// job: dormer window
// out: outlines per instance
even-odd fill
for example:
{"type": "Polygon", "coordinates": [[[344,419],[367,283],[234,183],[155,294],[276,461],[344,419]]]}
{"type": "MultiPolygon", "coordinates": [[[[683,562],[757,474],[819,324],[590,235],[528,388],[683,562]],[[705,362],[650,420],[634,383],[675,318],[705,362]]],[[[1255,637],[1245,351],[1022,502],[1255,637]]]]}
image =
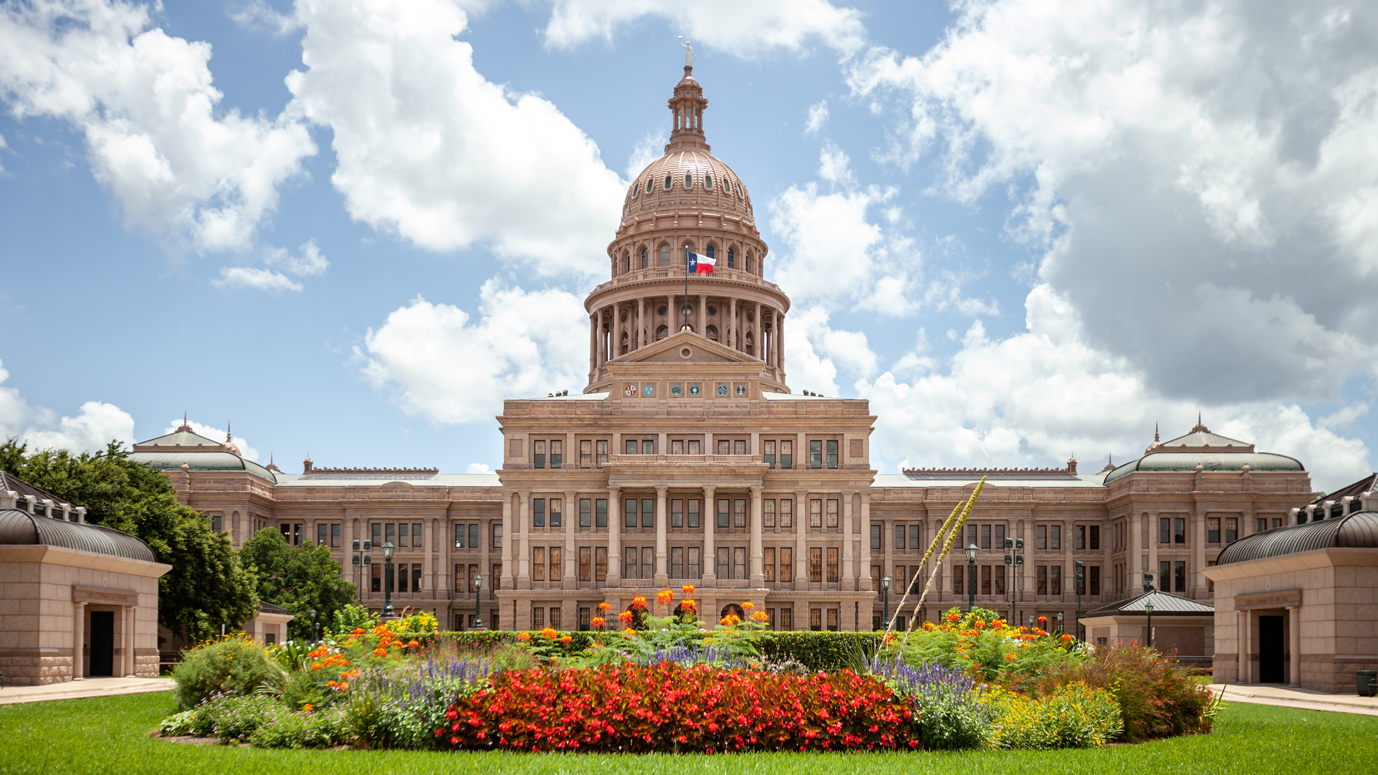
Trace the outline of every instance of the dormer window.
{"type": "Polygon", "coordinates": [[[668,175],[665,177],[664,186],[665,190],[670,190],[672,186],[672,176],[668,175]]]}
{"type": "Polygon", "coordinates": [[[652,192],[653,188],[653,179],[648,178],[646,182],[646,190],[648,194],[652,192]]]}
{"type": "Polygon", "coordinates": [[[712,179],[711,174],[705,174],[705,181],[704,185],[706,190],[712,190],[712,179]]]}
{"type": "Polygon", "coordinates": [[[728,194],[732,194],[732,188],[729,180],[724,180],[723,185],[724,192],[728,194]]]}
{"type": "Polygon", "coordinates": [[[686,174],[684,181],[684,186],[687,190],[692,188],[692,174],[686,174]]]}

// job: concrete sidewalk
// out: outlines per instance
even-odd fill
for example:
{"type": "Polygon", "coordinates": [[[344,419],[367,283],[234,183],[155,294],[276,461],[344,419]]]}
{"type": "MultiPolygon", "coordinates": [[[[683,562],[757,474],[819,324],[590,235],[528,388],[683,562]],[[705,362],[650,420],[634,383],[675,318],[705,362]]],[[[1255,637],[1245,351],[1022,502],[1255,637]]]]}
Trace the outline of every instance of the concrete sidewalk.
{"type": "Polygon", "coordinates": [[[1223,693],[1223,700],[1227,702],[1240,702],[1273,705],[1300,709],[1348,713],[1378,716],[1378,697],[1361,697],[1356,694],[1329,694],[1312,690],[1273,685],[1217,685],[1208,686],[1219,694],[1223,693]]]}
{"type": "Polygon", "coordinates": [[[152,679],[140,678],[89,678],[81,681],[73,681],[37,686],[6,686],[0,690],[0,705],[63,699],[76,699],[169,691],[175,688],[175,684],[171,679],[161,678],[152,679]]]}

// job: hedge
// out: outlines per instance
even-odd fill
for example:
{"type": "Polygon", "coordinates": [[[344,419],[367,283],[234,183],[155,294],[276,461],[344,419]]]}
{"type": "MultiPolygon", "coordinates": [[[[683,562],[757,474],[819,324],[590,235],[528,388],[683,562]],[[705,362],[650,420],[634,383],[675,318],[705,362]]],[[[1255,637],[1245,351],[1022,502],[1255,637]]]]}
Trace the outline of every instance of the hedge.
{"type": "MultiPolygon", "coordinates": [[[[760,633],[760,643],[763,655],[772,662],[797,661],[810,670],[832,672],[848,667],[859,667],[858,662],[867,659],[878,650],[882,633],[876,632],[820,632],[816,631],[768,632],[760,633]]],[[[460,631],[439,633],[441,638],[465,649],[485,650],[504,643],[516,643],[517,631],[460,631]]],[[[595,632],[560,632],[557,637],[570,636],[572,640],[571,647],[576,650],[587,648],[593,643],[595,632]]]]}

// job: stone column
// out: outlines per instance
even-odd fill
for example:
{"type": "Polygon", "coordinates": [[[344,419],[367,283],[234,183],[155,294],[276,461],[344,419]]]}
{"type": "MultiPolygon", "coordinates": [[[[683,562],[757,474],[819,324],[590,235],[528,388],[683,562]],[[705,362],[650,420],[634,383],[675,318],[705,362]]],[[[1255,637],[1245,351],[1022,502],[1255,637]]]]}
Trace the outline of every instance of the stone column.
{"type": "Polygon", "coordinates": [[[754,313],[753,331],[755,335],[755,348],[752,355],[765,361],[765,336],[762,315],[762,310],[760,302],[756,302],[754,313]]]}
{"type": "Polygon", "coordinates": [[[842,568],[840,590],[845,591],[856,591],[855,569],[853,559],[852,509],[854,493],[845,490],[841,493],[842,507],[842,568]]]}
{"type": "Polygon", "coordinates": [[[637,326],[635,340],[637,349],[646,346],[644,333],[645,327],[645,298],[640,296],[637,300],[638,308],[636,320],[637,326]]]}
{"type": "Polygon", "coordinates": [[[736,350],[736,330],[737,322],[736,318],[737,302],[735,296],[729,300],[727,335],[726,344],[732,349],[736,350]]]}
{"type": "Polygon", "coordinates": [[[431,597],[435,598],[434,591],[436,587],[434,578],[435,564],[432,555],[434,547],[435,533],[437,529],[437,520],[433,518],[423,524],[423,544],[422,548],[423,556],[423,597],[426,591],[431,593],[431,597]]]}
{"type": "Polygon", "coordinates": [[[1300,688],[1301,684],[1300,679],[1301,627],[1300,618],[1300,606],[1288,606],[1287,611],[1288,615],[1290,651],[1288,686],[1300,688]]]}
{"type": "Polygon", "coordinates": [[[597,358],[598,347],[597,332],[597,313],[595,312],[590,314],[589,320],[590,328],[590,342],[589,369],[591,373],[596,370],[598,365],[597,358]]]}
{"type": "Polygon", "coordinates": [[[658,587],[664,587],[668,582],[668,559],[667,536],[668,523],[667,506],[668,486],[656,486],[657,499],[656,504],[656,560],[654,582],[658,587]]]}
{"type": "MultiPolygon", "coordinates": [[[[1158,557],[1160,535],[1159,530],[1159,522],[1162,514],[1158,512],[1149,512],[1149,540],[1148,547],[1149,555],[1147,572],[1154,574],[1155,582],[1155,589],[1164,590],[1164,580],[1159,572],[1158,557]]],[[[1142,579],[1141,577],[1140,586],[1130,592],[1138,595],[1142,586],[1142,579]]],[[[1172,535],[1171,529],[1169,535],[1170,539],[1172,535]]]]}
{"type": "Polygon", "coordinates": [[[562,583],[562,588],[568,590],[577,589],[578,585],[576,566],[577,559],[576,554],[575,523],[578,518],[577,492],[567,490],[564,494],[563,515],[563,525],[565,533],[564,568],[562,583]]]}
{"type": "MultiPolygon", "coordinates": [[[[1205,555],[1206,551],[1206,511],[1199,503],[1192,514],[1193,526],[1191,537],[1192,544],[1190,577],[1193,581],[1191,593],[1192,599],[1203,599],[1207,597],[1207,580],[1203,573],[1206,563],[1205,555]]],[[[1224,528],[1224,520],[1222,516],[1222,533],[1224,528]]]]}
{"type": "Polygon", "coordinates": [[[621,520],[620,491],[618,487],[613,486],[608,488],[608,565],[606,585],[610,587],[620,587],[621,535],[621,520]]]}
{"type": "Polygon", "coordinates": [[[136,664],[135,659],[135,639],[134,635],[135,611],[134,606],[122,606],[120,610],[122,615],[122,634],[121,641],[122,645],[121,673],[122,677],[131,678],[135,677],[136,664]]]}
{"type": "MultiPolygon", "coordinates": [[[[795,516],[796,536],[795,559],[796,570],[794,583],[796,591],[809,591],[807,546],[807,535],[809,514],[808,491],[795,491],[795,516]]],[[[807,630],[807,621],[802,628],[807,630]]],[[[800,440],[804,437],[800,433],[800,440]]]]}
{"type": "Polygon", "coordinates": [[[706,295],[699,293],[698,300],[698,314],[696,322],[696,331],[707,339],[706,295]]]}
{"type": "Polygon", "coordinates": [[[778,323],[779,333],[777,334],[778,340],[778,350],[777,367],[781,372],[781,377],[782,381],[785,363],[785,342],[783,333],[785,324],[785,315],[782,311],[779,315],[778,323]]]}
{"type": "Polygon", "coordinates": [[[1126,582],[1129,588],[1125,590],[1133,596],[1142,584],[1141,566],[1143,561],[1142,554],[1143,523],[1146,515],[1131,513],[1127,521],[1129,543],[1127,561],[1126,582]]]}
{"type": "Polygon", "coordinates": [[[861,493],[861,567],[858,576],[858,588],[864,591],[874,591],[871,576],[870,569],[872,562],[870,536],[871,532],[870,513],[870,495],[868,491],[861,493]]]}
{"type": "Polygon", "coordinates": [[[1251,639],[1251,611],[1247,610],[1239,611],[1239,666],[1238,671],[1240,683],[1248,684],[1253,682],[1253,675],[1251,653],[1252,648],[1251,639]]]}
{"type": "Polygon", "coordinates": [[[85,603],[74,603],[73,644],[73,665],[72,680],[77,681],[84,680],[85,676],[84,654],[85,632],[85,603]]]}
{"type": "Polygon", "coordinates": [[[764,588],[763,557],[763,510],[762,487],[754,486],[749,489],[751,494],[750,535],[750,583],[752,588],[757,589],[764,588]]]}
{"type": "Polygon", "coordinates": [[[529,545],[530,535],[530,491],[523,490],[518,492],[519,498],[519,512],[515,515],[516,531],[520,541],[516,549],[517,555],[517,589],[531,589],[530,568],[530,549],[529,545]]]}
{"type": "MultiPolygon", "coordinates": [[[[716,560],[714,539],[715,535],[716,517],[715,487],[706,485],[703,489],[704,504],[701,513],[701,517],[704,530],[703,569],[702,580],[705,586],[716,586],[716,560]]],[[[718,620],[715,615],[709,622],[718,620]]],[[[702,611],[700,616],[707,615],[702,611]]]]}

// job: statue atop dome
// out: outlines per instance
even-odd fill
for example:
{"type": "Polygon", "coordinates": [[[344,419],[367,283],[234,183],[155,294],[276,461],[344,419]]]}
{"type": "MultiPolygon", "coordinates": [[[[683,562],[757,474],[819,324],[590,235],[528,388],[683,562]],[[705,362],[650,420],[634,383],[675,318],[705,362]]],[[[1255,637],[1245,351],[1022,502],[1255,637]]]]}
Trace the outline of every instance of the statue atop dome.
{"type": "Polygon", "coordinates": [[[684,42],[680,44],[685,50],[685,68],[692,68],[694,61],[695,55],[690,41],[686,40],[681,36],[678,38],[684,42]]]}

